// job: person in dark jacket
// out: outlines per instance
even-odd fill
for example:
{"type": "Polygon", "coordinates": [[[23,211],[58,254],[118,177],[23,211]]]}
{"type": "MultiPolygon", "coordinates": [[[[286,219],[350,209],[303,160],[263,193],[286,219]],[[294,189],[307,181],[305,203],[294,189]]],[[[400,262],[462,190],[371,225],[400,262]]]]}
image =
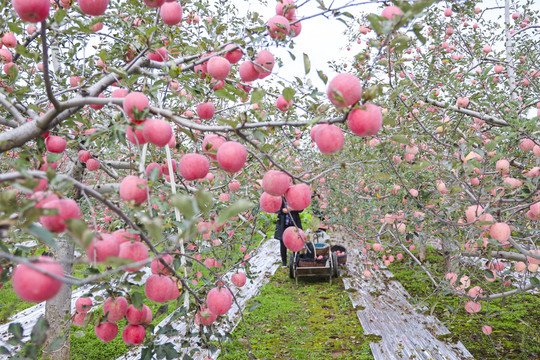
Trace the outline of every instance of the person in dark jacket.
{"type": "Polygon", "coordinates": [[[302,211],[289,211],[285,199],[283,199],[281,209],[277,212],[278,216],[277,220],[275,233],[274,237],[280,241],[280,251],[282,262],[282,266],[287,267],[287,249],[283,242],[283,233],[286,228],[290,226],[295,226],[303,230],[299,213],[302,211]]]}

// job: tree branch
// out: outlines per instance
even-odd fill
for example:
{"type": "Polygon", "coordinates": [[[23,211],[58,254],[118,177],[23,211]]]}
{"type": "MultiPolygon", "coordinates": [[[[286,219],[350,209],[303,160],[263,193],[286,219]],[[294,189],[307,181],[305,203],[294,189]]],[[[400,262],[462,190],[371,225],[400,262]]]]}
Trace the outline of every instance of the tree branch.
{"type": "Polygon", "coordinates": [[[41,35],[42,51],[43,73],[44,80],[46,93],[49,100],[57,111],[59,113],[62,109],[61,105],[55,97],[53,92],[50,78],[49,74],[48,57],[48,50],[46,36],[47,25],[46,20],[41,22],[41,35]]]}

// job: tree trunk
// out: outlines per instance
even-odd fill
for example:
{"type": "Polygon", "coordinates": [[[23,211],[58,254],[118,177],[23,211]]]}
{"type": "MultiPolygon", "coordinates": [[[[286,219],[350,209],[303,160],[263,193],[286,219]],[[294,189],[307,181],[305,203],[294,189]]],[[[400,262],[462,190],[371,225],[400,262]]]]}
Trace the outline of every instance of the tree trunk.
{"type": "Polygon", "coordinates": [[[426,247],[424,243],[419,243],[417,248],[418,252],[418,258],[423,264],[426,258],[426,247]]]}
{"type": "Polygon", "coordinates": [[[453,272],[455,268],[455,265],[452,260],[453,260],[453,256],[454,256],[457,245],[452,239],[448,238],[443,238],[441,241],[442,252],[444,264],[444,268],[445,268],[447,272],[453,272]]]}
{"type": "MultiPolygon", "coordinates": [[[[46,302],[45,317],[49,324],[49,328],[46,340],[43,347],[43,359],[60,360],[69,360],[70,356],[70,341],[69,337],[71,325],[70,319],[72,286],[67,284],[63,284],[62,288],[55,297],[46,302]],[[61,342],[57,346],[51,347],[52,342],[61,336],[65,340],[61,342]]],[[[58,249],[55,253],[56,257],[62,264],[65,274],[71,274],[72,270],[72,260],[74,256],[74,244],[70,241],[63,239],[57,240],[58,249]]]]}
{"type": "MultiPolygon", "coordinates": [[[[45,317],[49,324],[49,328],[46,340],[43,347],[43,353],[42,358],[45,360],[70,360],[70,336],[71,323],[70,319],[71,315],[71,305],[72,285],[64,284],[55,297],[46,302],[45,317]],[[52,347],[54,341],[59,338],[64,339],[52,347]]],[[[72,275],[72,262],[74,258],[74,251],[75,247],[73,242],[69,240],[60,238],[57,242],[58,249],[54,252],[55,258],[59,260],[62,265],[65,274],[72,275]]],[[[69,175],[78,181],[82,181],[83,173],[85,168],[80,161],[75,161],[69,171],[69,175]]],[[[76,187],[70,197],[76,200],[81,199],[81,193],[76,187]]]]}

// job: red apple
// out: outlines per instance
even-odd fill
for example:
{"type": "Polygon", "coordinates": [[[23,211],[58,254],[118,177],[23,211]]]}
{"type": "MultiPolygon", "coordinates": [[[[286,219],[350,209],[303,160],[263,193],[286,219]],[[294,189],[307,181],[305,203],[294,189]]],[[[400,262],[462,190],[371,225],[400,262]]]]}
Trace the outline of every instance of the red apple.
{"type": "MultiPolygon", "coordinates": [[[[120,245],[120,249],[118,257],[132,260],[133,262],[137,262],[142,261],[148,258],[148,248],[144,243],[140,242],[125,242],[120,245]]],[[[125,269],[126,272],[133,272],[137,271],[143,267],[143,265],[140,265],[136,267],[130,267],[125,269]]]]}
{"type": "Polygon", "coordinates": [[[124,229],[115,230],[112,234],[116,239],[119,245],[126,242],[136,241],[139,242],[141,237],[137,234],[128,232],[128,231],[124,229]]]}
{"type": "Polygon", "coordinates": [[[391,5],[393,6],[388,6],[382,11],[381,16],[386,18],[390,20],[394,19],[395,16],[401,17],[400,16],[404,15],[398,6],[391,5]]]}
{"type": "Polygon", "coordinates": [[[300,229],[298,229],[294,226],[288,226],[283,233],[283,242],[286,247],[290,250],[294,252],[301,251],[305,244],[305,236],[304,232],[300,229]]]}
{"type": "Polygon", "coordinates": [[[173,290],[173,283],[170,277],[166,276],[158,275],[151,275],[146,281],[144,285],[144,292],[148,299],[159,303],[163,303],[169,301],[171,294],[173,290]]]}
{"type": "Polygon", "coordinates": [[[280,210],[282,202],[282,200],[281,196],[274,196],[269,194],[265,192],[264,191],[261,195],[259,202],[262,211],[263,211],[267,213],[274,213],[280,210]]]}
{"type": "MultiPolygon", "coordinates": [[[[160,260],[156,258],[151,263],[151,270],[152,274],[158,274],[169,275],[170,271],[167,269],[165,267],[161,262],[160,260]]],[[[168,254],[164,254],[162,257],[165,262],[169,265],[172,265],[173,261],[173,260],[172,256],[168,254]]]]}
{"type": "Polygon", "coordinates": [[[179,165],[179,169],[180,173],[186,180],[190,180],[201,179],[205,178],[209,170],[209,162],[208,158],[203,155],[195,153],[191,153],[183,156],[180,160],[179,165]]]}
{"type": "Polygon", "coordinates": [[[147,181],[136,176],[130,175],[125,177],[122,181],[120,185],[120,196],[123,201],[130,201],[132,200],[136,203],[141,203],[147,200],[147,181]]]}
{"type": "Polygon", "coordinates": [[[246,281],[246,274],[244,273],[236,273],[231,276],[231,281],[234,285],[238,287],[242,287],[245,285],[246,281]]]}
{"type": "MultiPolygon", "coordinates": [[[[20,264],[15,267],[12,278],[13,289],[17,295],[22,299],[29,302],[40,302],[48,300],[55,296],[62,286],[62,282],[38,271],[24,264],[20,264]]],[[[33,264],[40,269],[49,273],[62,277],[64,277],[63,267],[51,257],[44,256],[40,256],[33,264]]]]}
{"type": "Polygon", "coordinates": [[[238,63],[241,59],[243,55],[242,51],[237,45],[233,44],[227,44],[224,49],[226,50],[235,48],[234,50],[230,50],[230,51],[224,54],[224,57],[230,62],[228,63],[234,64],[238,63]]]}
{"type": "Polygon", "coordinates": [[[115,323],[108,322],[104,322],[99,325],[95,327],[95,332],[96,336],[102,341],[105,342],[109,342],[113,340],[117,336],[118,332],[118,325],[115,323]]]}
{"type": "Polygon", "coordinates": [[[217,315],[216,315],[209,310],[208,307],[203,306],[200,310],[197,311],[195,318],[195,323],[198,325],[209,326],[217,319],[217,315]]]}
{"type": "Polygon", "coordinates": [[[85,150],[80,150],[78,153],[78,157],[80,162],[86,163],[90,158],[90,152],[89,152],[85,150]]]}
{"type": "Polygon", "coordinates": [[[93,303],[92,304],[92,299],[87,297],[81,297],[77,299],[75,303],[76,308],[79,313],[87,313],[90,309],[93,303]]]}
{"type": "Polygon", "coordinates": [[[71,199],[59,199],[50,201],[43,205],[42,208],[47,209],[58,209],[58,215],[42,216],[39,219],[40,222],[44,227],[53,232],[59,233],[65,231],[66,227],[65,220],[72,219],[80,219],[81,215],[79,207],[75,201],[71,199]]]}
{"type": "Polygon", "coordinates": [[[98,160],[94,159],[89,159],[86,164],[86,167],[88,171],[94,171],[99,169],[100,167],[100,163],[98,160]]]}
{"type": "Polygon", "coordinates": [[[169,122],[164,120],[158,119],[147,119],[144,124],[143,129],[143,133],[144,139],[148,142],[153,144],[159,147],[163,147],[167,145],[173,135],[172,128],[169,122]]]}
{"type": "Polygon", "coordinates": [[[147,57],[151,60],[159,62],[163,62],[168,60],[168,53],[166,48],[165,47],[161,47],[157,49],[156,48],[155,52],[149,52],[147,55],[147,57]]]}
{"type": "Polygon", "coordinates": [[[20,18],[24,21],[35,23],[41,22],[47,18],[49,13],[50,4],[49,0],[12,0],[12,4],[15,11],[20,18]]]}
{"type": "Polygon", "coordinates": [[[72,317],[72,321],[73,325],[78,326],[83,326],[85,321],[86,313],[75,313],[72,317]]]}
{"type": "MultiPolygon", "coordinates": [[[[134,114],[134,107],[138,112],[143,111],[149,107],[149,101],[146,95],[140,92],[131,92],[125,96],[123,104],[123,109],[130,119],[135,119],[134,114]]],[[[136,120],[142,120],[141,118],[136,120]]]]}
{"type": "Polygon", "coordinates": [[[271,170],[268,170],[263,177],[262,184],[263,190],[267,193],[274,196],[281,196],[285,194],[288,189],[291,185],[292,181],[291,177],[287,174],[281,171],[271,170]]]}
{"type": "Polygon", "coordinates": [[[356,76],[349,73],[341,73],[334,77],[329,83],[327,91],[327,96],[334,105],[341,107],[347,107],[353,105],[359,101],[362,95],[362,86],[359,79],[356,76]]]}
{"type": "Polygon", "coordinates": [[[104,14],[104,13],[108,6],[109,1],[107,0],[79,0],[78,3],[81,10],[84,14],[94,16],[98,16],[104,14]]]}
{"type": "Polygon", "coordinates": [[[213,103],[211,102],[206,102],[198,105],[197,109],[197,113],[198,117],[204,120],[208,120],[212,118],[214,116],[215,112],[215,107],[213,103]]]}
{"type": "Polygon", "coordinates": [[[45,140],[45,144],[48,151],[54,153],[61,153],[66,149],[67,141],[63,138],[58,136],[54,136],[51,135],[45,140]]]}
{"type": "Polygon", "coordinates": [[[274,62],[275,62],[273,54],[267,50],[261,50],[257,55],[254,62],[255,66],[255,70],[260,73],[268,73],[272,72],[274,66],[274,62]]]}
{"type": "Polygon", "coordinates": [[[137,309],[134,305],[130,305],[127,310],[126,314],[126,318],[129,324],[138,325],[142,325],[149,324],[148,319],[152,319],[152,311],[148,306],[143,304],[142,308],[141,310],[137,309]]]}
{"type": "Polygon", "coordinates": [[[165,2],[165,0],[144,0],[145,3],[147,7],[152,8],[157,8],[162,6],[165,2]]]}
{"type": "Polygon", "coordinates": [[[275,106],[281,111],[287,111],[292,108],[293,101],[292,100],[288,101],[287,102],[283,95],[280,95],[276,101],[275,106]]]}
{"type": "Polygon", "coordinates": [[[148,178],[150,177],[151,171],[152,169],[157,168],[158,174],[157,178],[160,178],[162,175],[162,169],[160,165],[154,162],[151,162],[146,168],[146,173],[148,178]]]}
{"type": "Polygon", "coordinates": [[[292,185],[287,191],[285,195],[286,200],[291,210],[299,211],[303,210],[309,206],[311,199],[311,191],[308,185],[301,183],[303,184],[292,185]]]}
{"type": "Polygon", "coordinates": [[[116,322],[120,320],[125,316],[127,311],[128,305],[126,298],[122,296],[117,296],[116,298],[108,297],[103,304],[103,311],[104,315],[108,314],[107,319],[110,322],[116,322]]]}
{"type": "Polygon", "coordinates": [[[143,343],[145,336],[145,328],[141,325],[129,325],[123,330],[122,337],[122,338],[125,344],[130,345],[138,345],[143,343]]]}
{"type": "Polygon", "coordinates": [[[291,20],[295,18],[296,14],[295,12],[296,6],[293,0],[282,0],[284,1],[279,1],[277,2],[275,10],[277,15],[283,16],[289,20],[291,20]]]}
{"type": "Polygon", "coordinates": [[[207,73],[214,78],[218,80],[224,80],[228,75],[230,71],[230,65],[229,61],[225,58],[220,56],[214,56],[208,61],[207,66],[207,73]]]}
{"type": "Polygon", "coordinates": [[[202,144],[202,148],[203,152],[204,152],[213,159],[217,159],[217,151],[222,144],[226,142],[226,139],[218,135],[211,134],[207,134],[204,138],[202,144]]]}
{"type": "Polygon", "coordinates": [[[259,72],[256,69],[254,64],[250,61],[244,61],[239,67],[239,69],[238,69],[240,77],[243,82],[248,82],[256,80],[259,76],[259,72]]]}
{"type": "Polygon", "coordinates": [[[160,11],[161,17],[164,23],[170,26],[176,25],[180,23],[182,19],[182,5],[175,1],[169,1],[171,2],[166,2],[161,6],[160,11]]]}
{"type": "Polygon", "coordinates": [[[229,310],[231,308],[233,299],[231,292],[227,288],[221,287],[215,287],[208,292],[207,298],[207,302],[209,310],[214,314],[218,316],[226,314],[229,310]]]}
{"type": "Polygon", "coordinates": [[[93,262],[101,262],[105,261],[108,257],[113,256],[117,257],[119,254],[119,249],[120,247],[116,237],[111,234],[104,234],[100,234],[101,240],[97,237],[93,239],[86,251],[87,257],[93,262]]]}
{"type": "Polygon", "coordinates": [[[289,20],[283,16],[277,15],[268,20],[267,27],[269,35],[273,38],[279,40],[284,40],[288,34],[290,30],[289,20]]]}
{"type": "Polygon", "coordinates": [[[347,118],[347,122],[350,130],[356,135],[365,137],[374,135],[378,133],[382,126],[382,113],[379,107],[373,104],[369,103],[362,106],[362,108],[356,108],[352,110],[349,114],[347,118]]]}
{"type": "Polygon", "coordinates": [[[245,147],[241,144],[237,142],[233,141],[227,141],[220,146],[217,152],[217,161],[220,168],[230,173],[234,173],[240,171],[244,165],[246,161],[247,157],[247,151],[245,147]]]}
{"type": "Polygon", "coordinates": [[[344,135],[342,130],[338,127],[334,125],[329,125],[324,127],[317,132],[315,140],[316,144],[321,152],[321,153],[326,154],[332,154],[338,152],[343,147],[344,143],[344,135]]]}
{"type": "Polygon", "coordinates": [[[131,126],[128,126],[126,132],[126,136],[128,140],[128,141],[135,145],[143,145],[147,142],[144,137],[143,132],[143,131],[135,127],[135,128],[131,126]]]}

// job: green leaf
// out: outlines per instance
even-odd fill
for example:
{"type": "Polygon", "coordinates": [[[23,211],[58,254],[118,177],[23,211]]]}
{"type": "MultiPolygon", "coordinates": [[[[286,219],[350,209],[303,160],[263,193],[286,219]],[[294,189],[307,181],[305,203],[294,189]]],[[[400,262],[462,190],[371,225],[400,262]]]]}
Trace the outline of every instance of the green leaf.
{"type": "Polygon", "coordinates": [[[54,249],[57,249],[57,245],[54,238],[53,234],[49,230],[42,227],[34,223],[35,224],[30,224],[26,229],[31,235],[42,241],[48,246],[54,249]]]}
{"type": "Polygon", "coordinates": [[[225,209],[221,211],[217,219],[217,223],[220,225],[224,223],[229,219],[234,217],[241,213],[254,207],[254,204],[244,199],[242,199],[237,201],[225,209]]]}
{"type": "Polygon", "coordinates": [[[168,304],[164,304],[158,309],[154,315],[154,318],[158,318],[159,316],[163,314],[167,314],[168,312],[168,304]]]}
{"type": "Polygon", "coordinates": [[[21,324],[19,323],[10,323],[9,327],[8,328],[8,332],[11,333],[16,340],[21,341],[22,339],[23,333],[23,329],[21,324]]]}
{"type": "Polygon", "coordinates": [[[195,211],[193,199],[185,195],[177,194],[171,199],[171,204],[175,207],[181,212],[183,216],[187,218],[191,218],[195,215],[195,211]]]}
{"type": "Polygon", "coordinates": [[[405,144],[406,145],[410,144],[410,140],[406,137],[402,135],[395,135],[391,137],[391,140],[401,144],[405,144]]]}
{"type": "Polygon", "coordinates": [[[317,70],[317,73],[318,75],[324,83],[325,84],[327,84],[328,78],[321,70],[317,70]]]}
{"type": "Polygon", "coordinates": [[[290,56],[293,61],[297,58],[296,57],[292,52],[288,51],[288,52],[290,56]]]}
{"type": "Polygon", "coordinates": [[[195,197],[197,204],[199,208],[204,214],[208,214],[213,207],[214,203],[214,201],[212,193],[205,191],[201,189],[196,192],[195,197]]]}
{"type": "Polygon", "coordinates": [[[531,277],[530,279],[530,283],[533,285],[538,286],[540,286],[540,281],[539,279],[535,277],[531,277]]]}
{"type": "Polygon", "coordinates": [[[424,44],[426,43],[426,38],[422,35],[421,31],[423,27],[421,24],[417,23],[413,25],[413,31],[416,36],[421,43],[424,44]]]}
{"type": "Polygon", "coordinates": [[[32,329],[31,336],[31,342],[36,345],[40,345],[45,341],[46,337],[46,333],[49,327],[49,325],[46,319],[42,317],[40,317],[32,329]]]}
{"type": "Polygon", "coordinates": [[[304,64],[305,74],[307,75],[310,71],[310,66],[311,68],[310,61],[308,55],[304,53],[303,56],[304,60],[304,64]]]}
{"type": "Polygon", "coordinates": [[[411,170],[416,171],[423,170],[430,166],[431,164],[429,161],[425,160],[421,160],[419,161],[410,167],[411,170]]]}
{"type": "Polygon", "coordinates": [[[367,16],[367,19],[370,21],[371,27],[377,34],[381,34],[382,32],[381,17],[377,15],[373,14],[371,14],[367,16]]]}
{"type": "Polygon", "coordinates": [[[292,100],[294,96],[296,91],[293,89],[289,87],[288,87],[283,90],[283,95],[286,101],[288,102],[292,100]]]}
{"type": "Polygon", "coordinates": [[[141,293],[137,292],[134,292],[131,296],[131,300],[134,307],[139,310],[142,310],[144,298],[141,293]]]}
{"type": "Polygon", "coordinates": [[[248,312],[251,312],[258,308],[260,305],[261,307],[261,302],[257,300],[253,300],[255,301],[252,301],[248,309],[248,312]]]}
{"type": "Polygon", "coordinates": [[[222,99],[227,99],[233,101],[235,101],[235,95],[223,89],[219,89],[214,92],[215,95],[222,99]]]}
{"type": "Polygon", "coordinates": [[[258,89],[254,91],[253,91],[251,95],[250,103],[252,104],[260,102],[264,97],[266,93],[264,90],[258,89]]]}
{"type": "Polygon", "coordinates": [[[56,23],[59,24],[60,24],[67,14],[67,10],[63,9],[64,8],[59,8],[59,9],[55,11],[54,18],[56,23]]]}
{"type": "Polygon", "coordinates": [[[48,163],[52,163],[60,160],[65,155],[62,153],[52,153],[47,156],[47,161],[48,163]]]}

